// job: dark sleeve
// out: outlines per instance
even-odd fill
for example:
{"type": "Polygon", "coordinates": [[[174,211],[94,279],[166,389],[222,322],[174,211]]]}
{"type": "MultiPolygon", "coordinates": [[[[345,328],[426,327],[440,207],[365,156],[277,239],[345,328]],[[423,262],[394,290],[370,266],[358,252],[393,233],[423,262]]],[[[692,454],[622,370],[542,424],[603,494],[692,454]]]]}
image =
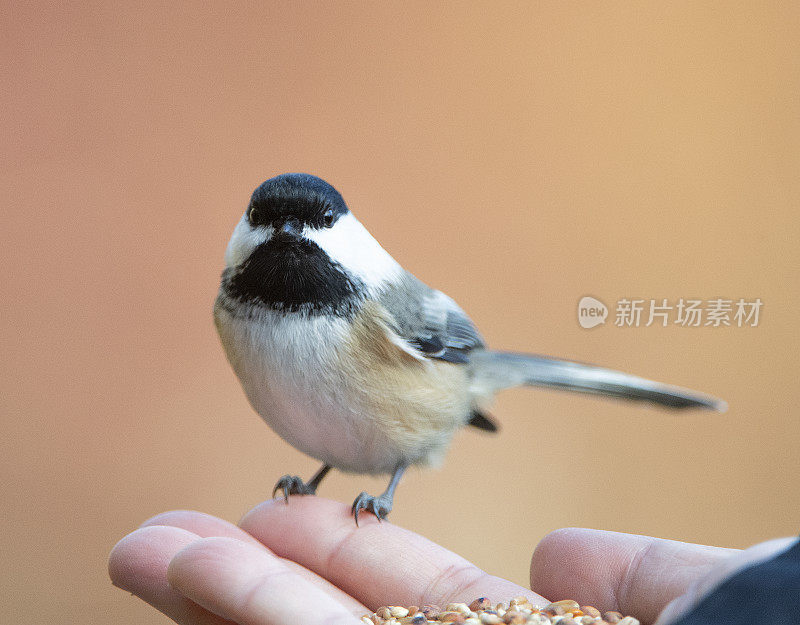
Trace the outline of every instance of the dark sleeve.
{"type": "Polygon", "coordinates": [[[800,621],[800,540],[790,548],[772,559],[742,570],[722,583],[718,588],[708,595],[688,614],[674,625],[752,625],[759,623],[774,625],[797,625],[800,621]]]}

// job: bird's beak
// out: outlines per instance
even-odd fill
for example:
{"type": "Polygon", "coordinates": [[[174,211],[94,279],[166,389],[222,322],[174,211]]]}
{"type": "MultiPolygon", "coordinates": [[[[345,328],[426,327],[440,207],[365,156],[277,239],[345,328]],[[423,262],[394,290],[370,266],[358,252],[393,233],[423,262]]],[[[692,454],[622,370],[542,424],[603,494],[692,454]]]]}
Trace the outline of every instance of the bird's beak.
{"type": "Polygon", "coordinates": [[[290,219],[285,222],[278,228],[278,232],[295,238],[302,238],[302,230],[303,228],[299,221],[294,219],[290,219]]]}

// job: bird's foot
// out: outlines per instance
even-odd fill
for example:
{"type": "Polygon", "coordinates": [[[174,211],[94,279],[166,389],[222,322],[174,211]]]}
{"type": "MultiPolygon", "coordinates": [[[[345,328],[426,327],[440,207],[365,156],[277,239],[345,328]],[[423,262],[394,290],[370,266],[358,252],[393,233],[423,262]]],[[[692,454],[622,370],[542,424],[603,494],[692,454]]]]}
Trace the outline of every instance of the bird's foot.
{"type": "Polygon", "coordinates": [[[306,483],[298,476],[286,475],[278,480],[273,490],[273,498],[278,491],[282,491],[284,498],[287,503],[290,495],[314,495],[316,492],[316,484],[306,483]]]}
{"type": "Polygon", "coordinates": [[[388,514],[392,509],[392,497],[386,493],[379,496],[372,496],[363,491],[355,500],[351,510],[355,518],[356,524],[358,526],[358,518],[360,510],[369,510],[377,517],[378,521],[385,519],[388,514]]]}

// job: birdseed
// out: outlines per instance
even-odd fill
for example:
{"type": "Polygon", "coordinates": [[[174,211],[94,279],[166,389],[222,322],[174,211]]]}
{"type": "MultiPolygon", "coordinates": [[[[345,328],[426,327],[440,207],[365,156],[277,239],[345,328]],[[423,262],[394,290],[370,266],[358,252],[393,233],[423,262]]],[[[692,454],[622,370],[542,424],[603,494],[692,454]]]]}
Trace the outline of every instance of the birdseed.
{"type": "Polygon", "coordinates": [[[442,607],[435,605],[413,606],[383,606],[371,614],[362,616],[361,620],[364,625],[433,625],[448,623],[455,625],[591,625],[639,625],[639,621],[631,616],[624,616],[618,612],[611,611],[603,613],[593,606],[581,606],[575,600],[561,600],[542,606],[534,606],[527,597],[517,597],[507,603],[492,604],[487,597],[481,597],[470,603],[450,603],[442,607]]]}

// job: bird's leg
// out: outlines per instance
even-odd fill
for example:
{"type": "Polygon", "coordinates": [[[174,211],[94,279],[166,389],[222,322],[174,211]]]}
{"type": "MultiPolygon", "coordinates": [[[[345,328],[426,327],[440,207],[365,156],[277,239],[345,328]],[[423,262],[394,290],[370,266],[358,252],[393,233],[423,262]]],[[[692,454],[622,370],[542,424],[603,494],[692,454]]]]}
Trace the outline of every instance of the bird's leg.
{"type": "Polygon", "coordinates": [[[293,494],[304,495],[314,495],[319,484],[326,475],[332,468],[328,465],[323,465],[312,478],[308,483],[304,482],[299,476],[286,475],[279,479],[273,490],[272,497],[281,489],[286,502],[288,503],[288,497],[293,494]]]}
{"type": "Polygon", "coordinates": [[[357,526],[359,511],[365,509],[373,512],[379,521],[385,518],[392,509],[394,492],[403,474],[407,468],[408,464],[398,464],[394,471],[389,484],[385,492],[379,496],[375,497],[363,492],[357,497],[352,506],[352,514],[353,512],[357,526]]]}

